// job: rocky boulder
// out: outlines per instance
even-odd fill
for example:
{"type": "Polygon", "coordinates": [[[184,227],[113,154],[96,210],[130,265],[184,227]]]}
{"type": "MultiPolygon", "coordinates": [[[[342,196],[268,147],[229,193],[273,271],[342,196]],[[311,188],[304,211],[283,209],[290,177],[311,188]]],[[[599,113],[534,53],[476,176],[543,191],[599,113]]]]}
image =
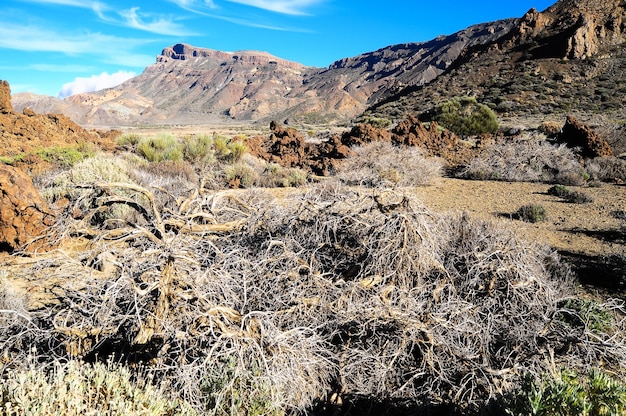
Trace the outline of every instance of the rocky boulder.
{"type": "Polygon", "coordinates": [[[44,248],[45,244],[41,242],[29,245],[35,238],[44,234],[47,228],[54,223],[55,217],[45,201],[34,187],[31,178],[20,170],[10,166],[0,165],[0,250],[11,252],[25,248],[32,250],[44,248]]]}
{"type": "Polygon", "coordinates": [[[587,157],[610,156],[613,154],[612,149],[608,142],[586,125],[573,116],[568,116],[566,122],[557,138],[557,142],[564,143],[569,147],[576,148],[580,148],[580,153],[582,157],[587,157]]]}
{"type": "Polygon", "coordinates": [[[12,113],[13,109],[11,101],[11,92],[9,84],[7,81],[0,81],[0,113],[6,114],[8,113],[12,113]]]}

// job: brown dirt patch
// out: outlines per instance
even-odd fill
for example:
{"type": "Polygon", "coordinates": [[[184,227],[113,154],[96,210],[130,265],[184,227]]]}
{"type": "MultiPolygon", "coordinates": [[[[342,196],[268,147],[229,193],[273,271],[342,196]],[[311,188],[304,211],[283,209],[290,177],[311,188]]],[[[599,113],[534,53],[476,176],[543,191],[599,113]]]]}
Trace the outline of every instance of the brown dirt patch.
{"type": "Polygon", "coordinates": [[[546,243],[558,250],[596,255],[618,254],[626,256],[626,247],[624,239],[626,232],[626,221],[616,217],[615,212],[626,209],[626,186],[614,184],[605,184],[597,188],[587,188],[571,187],[587,194],[593,198],[593,202],[582,204],[568,203],[557,197],[546,193],[551,185],[535,183],[484,181],[471,181],[458,179],[442,178],[433,186],[416,188],[413,192],[423,201],[426,206],[437,212],[456,211],[467,211],[473,216],[487,219],[500,218],[529,238],[546,243]],[[525,204],[539,204],[545,208],[547,217],[545,221],[534,223],[527,223],[513,218],[516,210],[525,204]]]}

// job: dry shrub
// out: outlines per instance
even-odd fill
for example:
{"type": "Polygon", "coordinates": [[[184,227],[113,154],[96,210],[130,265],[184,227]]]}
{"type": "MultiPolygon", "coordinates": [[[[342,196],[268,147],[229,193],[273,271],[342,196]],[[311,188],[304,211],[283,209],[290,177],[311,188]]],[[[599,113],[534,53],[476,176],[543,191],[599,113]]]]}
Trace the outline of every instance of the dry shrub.
{"type": "Polygon", "coordinates": [[[533,135],[523,139],[496,144],[488,148],[486,152],[471,161],[467,167],[460,173],[461,177],[472,179],[483,180],[522,181],[533,182],[560,183],[566,185],[582,185],[586,179],[583,167],[572,150],[563,145],[553,145],[546,141],[544,135],[533,135]]]}
{"type": "Polygon", "coordinates": [[[415,147],[400,147],[381,141],[370,143],[353,149],[353,154],[340,164],[335,175],[343,182],[350,185],[361,185],[371,187],[398,187],[428,185],[436,178],[441,176],[442,164],[438,159],[426,157],[422,149],[415,147]]]}
{"type": "Polygon", "coordinates": [[[56,362],[46,370],[35,364],[37,360],[31,359],[31,369],[9,373],[7,378],[0,380],[1,409],[3,415],[19,415],[46,416],[54,414],[74,415],[85,414],[115,414],[151,416],[190,416],[198,414],[188,405],[167,398],[167,393],[154,388],[144,380],[135,378],[128,369],[111,363],[104,364],[98,363],[92,365],[73,360],[66,363],[56,362]]]}
{"type": "MultiPolygon", "coordinates": [[[[209,192],[201,188],[164,210],[156,190],[130,187],[149,202],[143,205],[144,223],[99,225],[69,218],[60,233],[90,235],[89,247],[71,257],[60,252],[36,259],[19,271],[25,276],[46,276],[45,282],[54,282],[58,300],[21,318],[21,326],[0,320],[4,353],[15,367],[32,346],[43,361],[77,357],[92,360],[109,355],[150,372],[201,413],[238,415],[302,413],[333,392],[349,398],[361,397],[405,403],[452,403],[470,413],[517,385],[523,370],[537,375],[558,364],[582,371],[602,363],[615,372],[625,371],[626,350],[622,333],[562,319],[562,299],[571,297],[570,275],[552,250],[520,239],[501,222],[478,222],[465,215],[438,215],[429,211],[407,194],[369,190],[363,194],[329,181],[299,196],[278,200],[256,190],[209,192]]],[[[112,191],[121,185],[98,185],[112,191]]],[[[623,315],[623,305],[613,308],[623,315]]],[[[102,192],[96,185],[93,196],[102,192]]]]}
{"type": "Polygon", "coordinates": [[[613,181],[626,181],[626,160],[616,157],[597,157],[597,158],[586,160],[586,169],[592,179],[608,182],[613,181]]]}

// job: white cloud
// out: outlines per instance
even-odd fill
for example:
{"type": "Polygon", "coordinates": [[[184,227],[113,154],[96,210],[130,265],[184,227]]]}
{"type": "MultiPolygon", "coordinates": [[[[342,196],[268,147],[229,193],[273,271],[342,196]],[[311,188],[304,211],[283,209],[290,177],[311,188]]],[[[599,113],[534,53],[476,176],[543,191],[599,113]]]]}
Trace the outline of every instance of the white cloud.
{"type": "Polygon", "coordinates": [[[92,9],[96,14],[100,14],[104,10],[108,8],[104,3],[98,1],[76,0],[21,0],[26,2],[40,4],[48,4],[66,6],[81,8],[86,9],[92,9]]]}
{"type": "Polygon", "coordinates": [[[27,26],[0,21],[0,49],[17,50],[31,52],[55,52],[62,53],[72,56],[86,56],[94,57],[99,61],[126,67],[137,68],[145,66],[154,61],[154,56],[137,54],[134,50],[153,41],[133,38],[125,38],[97,33],[60,33],[33,25],[27,26]]]}
{"type": "MultiPolygon", "coordinates": [[[[133,8],[119,12],[119,14],[124,20],[119,24],[132,28],[162,35],[186,36],[195,35],[187,31],[184,27],[173,21],[165,18],[161,16],[151,21],[146,21],[146,15],[141,15],[139,12],[139,7],[133,7],[133,8]]],[[[118,23],[113,20],[109,19],[103,19],[109,23],[118,23]]],[[[105,16],[101,16],[102,19],[105,16]]]]}
{"type": "Polygon", "coordinates": [[[63,98],[80,93],[95,91],[116,86],[137,75],[133,72],[125,71],[118,71],[118,72],[111,74],[104,72],[99,75],[94,75],[90,77],[77,77],[72,82],[64,84],[58,95],[59,98],[63,98]]]}
{"type": "Polygon", "coordinates": [[[227,0],[230,2],[242,4],[266,10],[279,13],[293,15],[304,15],[309,14],[304,10],[308,7],[320,3],[321,0],[227,0]]]}
{"type": "MultiPolygon", "coordinates": [[[[239,17],[231,17],[234,13],[230,13],[222,7],[216,6],[212,0],[167,0],[184,10],[202,16],[220,20],[243,26],[258,28],[277,31],[306,32],[300,28],[293,28],[278,26],[270,24],[259,23],[239,17]]],[[[238,1],[230,1],[234,3],[238,1]]]]}

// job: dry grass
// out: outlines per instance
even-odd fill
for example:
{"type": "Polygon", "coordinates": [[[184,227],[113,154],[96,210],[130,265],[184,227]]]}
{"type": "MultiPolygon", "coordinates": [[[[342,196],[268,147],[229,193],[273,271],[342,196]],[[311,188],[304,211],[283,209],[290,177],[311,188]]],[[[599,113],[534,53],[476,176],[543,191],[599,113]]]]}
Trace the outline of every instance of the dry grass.
{"type": "MultiPolygon", "coordinates": [[[[389,191],[356,191],[331,182],[311,188],[306,194],[278,201],[258,190],[216,192],[199,187],[180,199],[157,189],[117,183],[94,183],[89,191],[97,212],[100,193],[108,191],[107,204],[123,204],[136,210],[141,221],[130,223],[94,221],[95,215],[62,218],[51,238],[78,235],[90,238],[86,250],[69,255],[61,250],[37,259],[8,278],[27,280],[42,276],[57,283],[57,302],[36,310],[16,312],[8,305],[2,306],[2,352],[8,359],[6,369],[18,367],[31,352],[50,362],[72,358],[99,360],[110,356],[149,372],[198,411],[213,414],[279,414],[302,413],[333,393],[347,398],[361,397],[410,403],[453,403],[471,413],[514,387],[524,372],[539,374],[559,364],[584,372],[599,363],[621,375],[626,356],[623,332],[592,327],[584,321],[563,321],[560,301],[574,296],[568,271],[551,250],[520,239],[502,223],[475,221],[465,215],[440,215],[430,212],[409,196],[389,191]]],[[[617,301],[607,306],[618,320],[624,317],[624,304],[617,301]]]]}

